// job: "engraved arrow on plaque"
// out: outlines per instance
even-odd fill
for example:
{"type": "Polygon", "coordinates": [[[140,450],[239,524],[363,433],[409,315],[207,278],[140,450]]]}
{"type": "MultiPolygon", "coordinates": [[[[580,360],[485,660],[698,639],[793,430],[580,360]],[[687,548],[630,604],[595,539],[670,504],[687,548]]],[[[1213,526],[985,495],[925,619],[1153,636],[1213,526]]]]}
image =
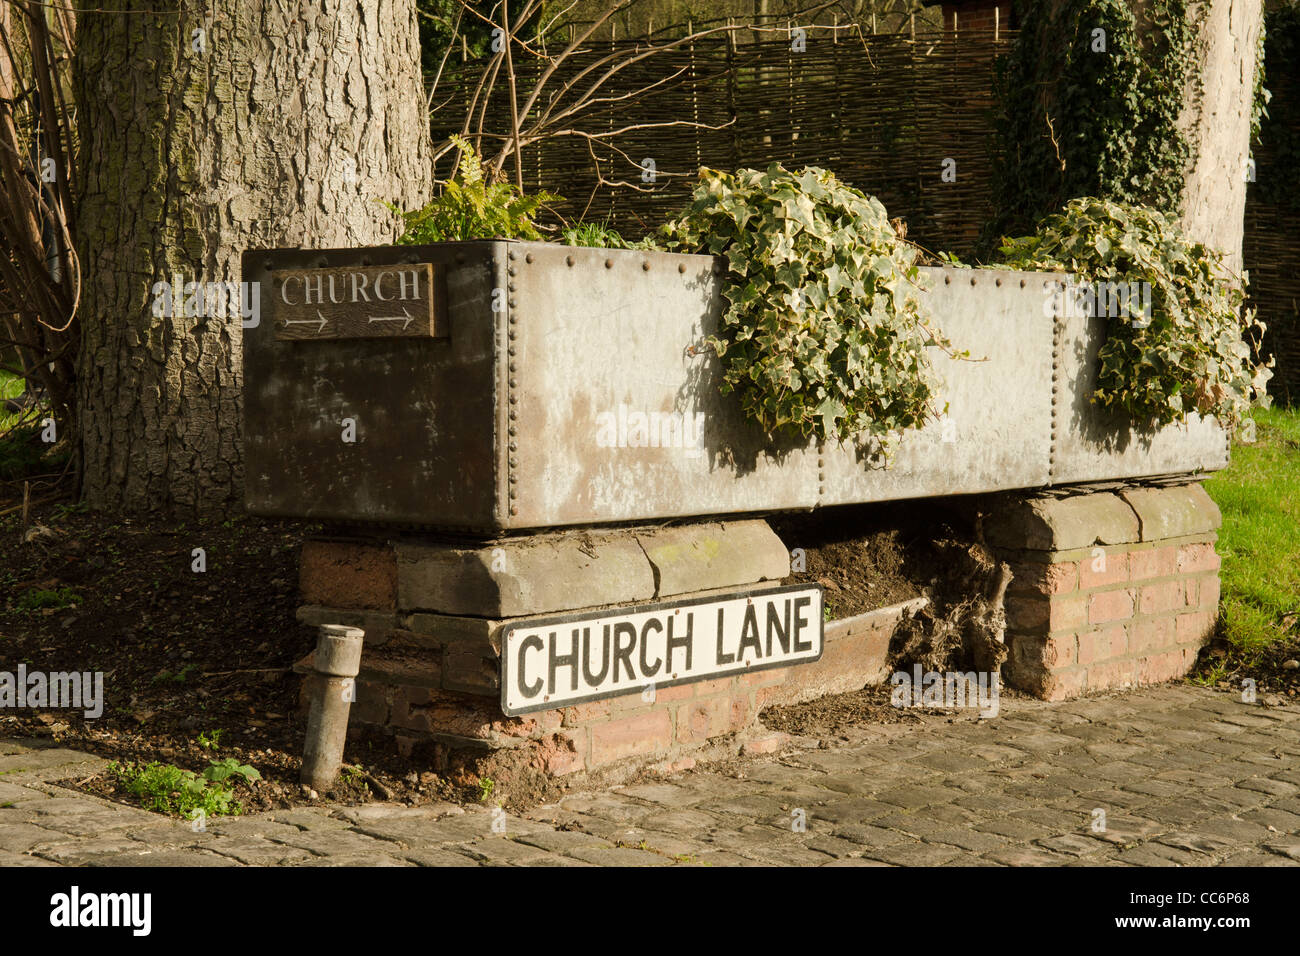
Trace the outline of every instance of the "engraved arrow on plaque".
{"type": "Polygon", "coordinates": [[[284,322],[286,326],[297,324],[318,324],[317,333],[318,335],[329,322],[318,309],[318,320],[297,320],[285,319],[284,322]]]}
{"type": "Polygon", "coordinates": [[[414,318],[404,306],[403,311],[403,316],[375,317],[368,317],[368,323],[381,322],[403,321],[402,329],[404,332],[414,318]]]}

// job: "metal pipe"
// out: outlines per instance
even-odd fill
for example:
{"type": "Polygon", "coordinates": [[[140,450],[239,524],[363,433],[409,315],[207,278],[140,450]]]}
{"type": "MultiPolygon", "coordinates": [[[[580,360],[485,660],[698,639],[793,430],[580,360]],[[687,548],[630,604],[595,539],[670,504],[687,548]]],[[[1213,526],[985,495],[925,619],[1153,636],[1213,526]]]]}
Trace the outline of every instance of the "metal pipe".
{"type": "Polygon", "coordinates": [[[318,643],[314,657],[314,667],[318,685],[310,707],[300,782],[316,791],[327,791],[332,787],[340,770],[351,704],[355,699],[355,679],[358,674],[365,632],[359,628],[336,625],[320,626],[318,643]]]}

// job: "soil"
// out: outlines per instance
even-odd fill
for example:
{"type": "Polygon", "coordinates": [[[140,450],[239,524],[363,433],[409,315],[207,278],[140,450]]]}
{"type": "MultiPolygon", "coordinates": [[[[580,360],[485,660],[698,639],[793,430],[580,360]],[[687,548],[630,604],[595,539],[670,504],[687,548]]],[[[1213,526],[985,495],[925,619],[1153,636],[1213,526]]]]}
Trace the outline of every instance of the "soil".
{"type": "Polygon", "coordinates": [[[832,620],[849,617],[916,598],[940,581],[946,561],[935,539],[966,534],[961,517],[938,510],[930,503],[923,509],[909,503],[824,509],[812,513],[780,516],[769,519],[774,530],[790,550],[802,549],[805,569],[800,573],[795,555],[791,583],[820,583],[825,589],[825,600],[832,620]]]}
{"type": "MultiPolygon", "coordinates": [[[[380,742],[368,741],[348,751],[356,765],[336,791],[310,798],[298,783],[306,722],[297,705],[301,680],[290,668],[314,646],[316,631],[295,621],[299,549],[303,537],[320,529],[313,525],[243,517],[203,524],[85,514],[63,503],[32,507],[24,544],[19,512],[0,517],[0,670],[104,671],[103,716],[88,721],[80,710],[0,712],[0,738],[36,737],[125,763],[158,761],[201,772],[212,760],[233,757],[256,768],[265,779],[254,785],[236,783],[236,796],[246,813],[312,804],[327,798],[344,804],[394,798],[413,802],[480,797],[476,780],[451,781],[417,769],[380,742]],[[224,731],[215,750],[200,746],[198,736],[224,731]],[[194,548],[203,548],[205,571],[194,571],[194,548]]],[[[118,788],[113,775],[68,782],[89,792],[134,802],[118,788]]]]}
{"type": "Polygon", "coordinates": [[[1287,662],[1300,662],[1300,615],[1289,615],[1291,620],[1283,622],[1289,626],[1290,633],[1287,638],[1268,645],[1256,654],[1246,654],[1220,637],[1216,637],[1200,654],[1190,678],[1235,695],[1243,693],[1243,680],[1253,680],[1256,697],[1266,705],[1277,705],[1284,700],[1293,706],[1300,698],[1300,667],[1286,668],[1287,662]]]}

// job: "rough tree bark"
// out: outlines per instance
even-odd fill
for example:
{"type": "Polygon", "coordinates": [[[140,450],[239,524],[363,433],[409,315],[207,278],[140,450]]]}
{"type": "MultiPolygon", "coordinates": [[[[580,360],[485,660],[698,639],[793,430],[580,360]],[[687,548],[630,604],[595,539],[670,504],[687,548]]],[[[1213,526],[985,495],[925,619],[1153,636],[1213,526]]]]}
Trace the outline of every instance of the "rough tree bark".
{"type": "Polygon", "coordinates": [[[428,201],[432,175],[428,126],[424,115],[415,0],[132,0],[110,5],[140,12],[85,13],[79,23],[77,80],[83,183],[77,214],[84,280],[79,385],[84,498],[92,508],[211,514],[241,509],[241,322],[238,314],[186,315],[178,297],[173,316],[155,316],[155,284],[179,276],[182,282],[239,282],[239,255],[245,248],[350,246],[391,242],[398,232],[396,219],[376,201],[388,199],[407,209],[428,201]]]}
{"type": "Polygon", "coordinates": [[[1262,0],[1208,0],[1200,5],[1203,10],[1195,64],[1200,83],[1188,89],[1180,125],[1193,144],[1193,158],[1183,186],[1183,225],[1192,237],[1225,253],[1227,266],[1236,273],[1241,273],[1247,163],[1250,153],[1250,129],[1254,95],[1257,45],[1262,24],[1262,0]]]}

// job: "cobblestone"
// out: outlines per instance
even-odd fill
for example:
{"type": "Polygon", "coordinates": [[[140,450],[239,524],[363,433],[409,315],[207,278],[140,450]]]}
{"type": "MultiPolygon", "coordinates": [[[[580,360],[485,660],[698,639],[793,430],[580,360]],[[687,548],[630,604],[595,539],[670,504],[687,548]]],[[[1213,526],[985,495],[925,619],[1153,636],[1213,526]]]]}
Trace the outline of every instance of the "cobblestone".
{"type": "Polygon", "coordinates": [[[0,740],[0,865],[257,866],[655,866],[1168,865],[1300,866],[1300,708],[1263,708],[1192,685],[1167,685],[1054,705],[1017,699],[1004,702],[1000,718],[976,721],[929,715],[913,723],[849,728],[842,740],[823,749],[807,738],[782,756],[762,756],[598,792],[581,792],[516,815],[445,804],[411,807],[393,804],[305,808],[209,821],[206,830],[61,787],[57,782],[101,770],[102,759],[39,741],[0,740]],[[1104,831],[1090,828],[1098,807],[1107,814],[1104,831]]]}

